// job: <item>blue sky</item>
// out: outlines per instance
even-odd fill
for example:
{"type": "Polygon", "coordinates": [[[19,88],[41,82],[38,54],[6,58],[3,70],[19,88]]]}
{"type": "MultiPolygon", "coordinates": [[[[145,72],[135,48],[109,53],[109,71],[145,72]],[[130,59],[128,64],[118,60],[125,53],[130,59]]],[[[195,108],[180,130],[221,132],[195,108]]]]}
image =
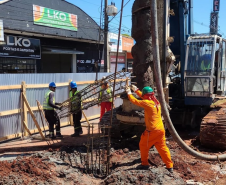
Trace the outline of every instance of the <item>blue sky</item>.
{"type": "MultiPolygon", "coordinates": [[[[100,22],[100,16],[101,4],[101,0],[66,0],[69,2],[79,7],[88,14],[99,24],[100,22]]],[[[124,0],[124,4],[127,3],[128,1],[128,3],[125,7],[123,11],[123,12],[122,33],[126,33],[130,35],[131,31],[131,14],[132,16],[131,10],[134,0],[130,0],[129,3],[128,0],[124,0]]],[[[117,33],[118,31],[120,17],[120,13],[110,22],[109,27],[110,32],[112,32],[117,33]]],[[[115,2],[116,6],[120,11],[121,7],[121,0],[113,0],[112,2],[115,2]]],[[[110,5],[112,0],[108,0],[108,4],[110,5]]],[[[112,17],[109,17],[109,21],[111,18],[112,17]]],[[[103,0],[103,4],[104,2],[104,0],[103,0]]]]}
{"type": "MultiPolygon", "coordinates": [[[[194,6],[193,4],[194,10],[194,32],[201,33],[209,33],[210,13],[212,10],[213,0],[193,0],[194,2],[194,6]]],[[[82,9],[88,14],[99,24],[100,22],[100,12],[101,0],[66,0],[69,2],[73,4],[74,4],[82,9]]],[[[122,33],[125,33],[130,34],[131,32],[131,27],[132,23],[131,18],[131,10],[134,0],[124,0],[124,4],[128,2],[128,3],[125,7],[123,12],[122,33]]],[[[219,26],[220,30],[219,33],[223,35],[224,38],[226,38],[226,26],[225,22],[226,16],[226,0],[221,0],[220,3],[219,22],[219,26]]],[[[110,32],[118,33],[118,30],[120,14],[118,14],[110,23],[109,28],[110,32]]],[[[116,8],[117,7],[119,11],[121,7],[121,0],[112,0],[116,4],[116,8]]],[[[111,1],[111,0],[107,0],[110,5],[111,1]]]]}
{"type": "MultiPolygon", "coordinates": [[[[194,24],[194,32],[201,33],[209,33],[210,13],[212,10],[213,0],[193,0],[194,2],[194,6],[193,4],[194,10],[193,20],[194,24]]],[[[70,2],[74,4],[82,9],[92,17],[94,17],[94,20],[98,22],[99,24],[100,10],[101,0],[67,0],[70,2]]],[[[123,23],[122,32],[125,33],[130,33],[131,27],[131,10],[134,0],[130,0],[128,4],[125,7],[123,13],[123,20],[122,25],[123,23]]],[[[220,31],[218,32],[224,36],[222,37],[226,37],[226,26],[225,22],[226,16],[226,0],[221,0],[220,4],[219,21],[220,31]]],[[[117,27],[118,29],[120,15],[118,14],[116,18],[110,23],[110,31],[117,32],[117,27]]],[[[114,1],[119,11],[121,7],[121,0],[114,0],[114,1]]],[[[124,0],[124,3],[128,2],[128,0],[124,0]]],[[[111,0],[108,0],[109,5],[111,2],[111,0]]]]}

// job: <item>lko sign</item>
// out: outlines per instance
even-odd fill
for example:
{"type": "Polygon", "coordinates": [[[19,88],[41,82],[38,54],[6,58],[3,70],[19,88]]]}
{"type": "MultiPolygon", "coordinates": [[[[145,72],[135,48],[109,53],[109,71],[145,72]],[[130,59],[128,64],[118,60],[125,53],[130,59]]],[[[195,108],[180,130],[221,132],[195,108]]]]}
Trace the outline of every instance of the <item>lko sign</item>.
{"type": "Polygon", "coordinates": [[[33,16],[34,24],[36,24],[45,26],[52,27],[69,30],[76,31],[77,31],[77,15],[72,14],[59,11],[36,5],[33,5],[33,16]]]}
{"type": "Polygon", "coordinates": [[[25,58],[41,59],[40,41],[39,39],[27,38],[21,37],[19,36],[5,35],[5,39],[4,39],[6,44],[4,45],[0,45],[0,57],[8,57],[25,58]]]}

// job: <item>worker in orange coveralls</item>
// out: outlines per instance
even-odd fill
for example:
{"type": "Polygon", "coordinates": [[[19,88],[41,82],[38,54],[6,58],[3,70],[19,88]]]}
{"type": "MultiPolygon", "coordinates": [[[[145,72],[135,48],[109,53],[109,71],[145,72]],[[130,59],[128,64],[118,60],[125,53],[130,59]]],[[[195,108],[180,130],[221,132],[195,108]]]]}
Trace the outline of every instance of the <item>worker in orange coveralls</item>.
{"type": "Polygon", "coordinates": [[[172,173],[173,173],[173,163],[171,159],[170,151],[166,145],[165,138],[165,132],[164,127],[161,116],[161,107],[159,102],[154,95],[153,89],[152,88],[147,86],[143,88],[142,93],[136,86],[132,85],[132,90],[143,100],[138,100],[132,95],[130,87],[126,86],[126,91],[128,95],[129,100],[134,104],[143,108],[144,108],[145,114],[145,119],[146,129],[141,136],[139,147],[140,147],[142,167],[147,167],[149,166],[148,157],[149,149],[154,145],[159,153],[163,161],[166,165],[167,170],[172,173]]]}

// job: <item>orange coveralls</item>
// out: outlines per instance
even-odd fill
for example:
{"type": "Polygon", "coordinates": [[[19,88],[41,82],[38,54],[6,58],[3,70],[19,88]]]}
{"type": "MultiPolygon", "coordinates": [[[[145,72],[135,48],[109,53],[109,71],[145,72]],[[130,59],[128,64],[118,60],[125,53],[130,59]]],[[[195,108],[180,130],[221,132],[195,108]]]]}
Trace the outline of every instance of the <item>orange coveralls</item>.
{"type": "MultiPolygon", "coordinates": [[[[160,105],[157,110],[154,101],[150,100],[139,100],[135,98],[131,93],[130,95],[128,95],[129,100],[134,104],[143,108],[144,108],[145,114],[145,119],[146,129],[141,136],[140,142],[139,144],[141,155],[141,159],[142,165],[149,165],[148,161],[148,157],[149,149],[154,145],[159,153],[163,161],[166,165],[166,168],[171,168],[173,167],[173,163],[171,159],[170,151],[166,145],[165,138],[165,132],[161,116],[161,109],[160,105]]],[[[141,99],[142,97],[142,92],[138,90],[137,89],[136,93],[141,99]]]]}

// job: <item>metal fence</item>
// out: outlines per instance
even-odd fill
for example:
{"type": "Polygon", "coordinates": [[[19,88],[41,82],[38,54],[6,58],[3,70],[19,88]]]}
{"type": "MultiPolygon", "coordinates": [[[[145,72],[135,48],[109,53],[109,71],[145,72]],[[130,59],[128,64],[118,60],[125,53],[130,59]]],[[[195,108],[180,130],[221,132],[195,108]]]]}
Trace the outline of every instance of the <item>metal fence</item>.
{"type": "MultiPolygon", "coordinates": [[[[95,81],[96,73],[65,73],[61,74],[57,73],[58,74],[0,74],[0,141],[17,137],[19,137],[21,133],[21,112],[21,85],[22,81],[26,82],[27,87],[26,92],[26,96],[29,103],[32,108],[36,118],[41,128],[41,119],[38,111],[37,110],[37,106],[36,99],[42,104],[44,99],[44,96],[48,88],[48,84],[53,81],[60,85],[57,87],[55,95],[56,102],[62,102],[68,98],[69,94],[69,80],[74,80],[72,81],[78,82],[78,90],[82,89],[86,86],[95,81]]],[[[84,111],[88,118],[94,118],[99,116],[100,111],[98,107],[96,106],[84,111]]],[[[37,131],[34,123],[29,113],[28,112],[27,117],[28,127],[33,133],[37,131]]],[[[65,125],[69,124],[69,118],[65,118],[60,121],[65,125]]],[[[108,73],[98,73],[98,80],[104,76],[110,75],[108,73]]],[[[122,103],[121,99],[116,99],[115,104],[116,107],[122,103]]]]}

